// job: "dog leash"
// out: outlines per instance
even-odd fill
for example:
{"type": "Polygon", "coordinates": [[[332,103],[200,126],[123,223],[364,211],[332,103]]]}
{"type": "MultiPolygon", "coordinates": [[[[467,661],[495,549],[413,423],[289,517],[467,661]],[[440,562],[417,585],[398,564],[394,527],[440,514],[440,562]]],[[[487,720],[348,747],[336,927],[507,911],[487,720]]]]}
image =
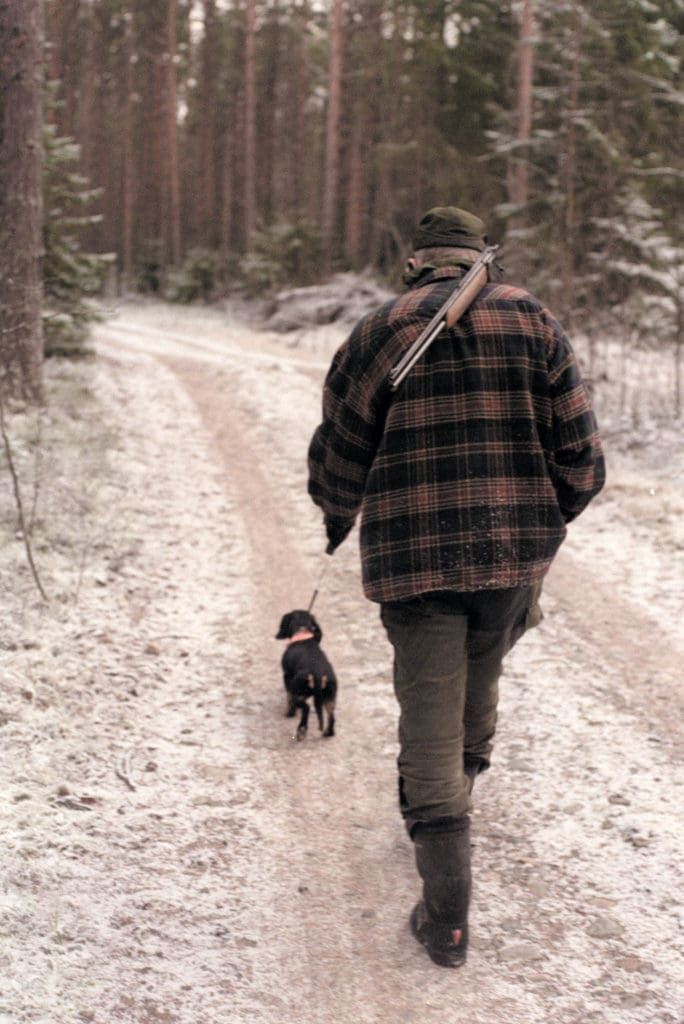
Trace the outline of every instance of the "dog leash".
{"type": "Polygon", "coordinates": [[[329,565],[331,561],[331,556],[326,554],[324,562],[320,572],[309,604],[307,610],[310,614],[311,611],[317,596],[322,582],[326,574],[329,565]]]}

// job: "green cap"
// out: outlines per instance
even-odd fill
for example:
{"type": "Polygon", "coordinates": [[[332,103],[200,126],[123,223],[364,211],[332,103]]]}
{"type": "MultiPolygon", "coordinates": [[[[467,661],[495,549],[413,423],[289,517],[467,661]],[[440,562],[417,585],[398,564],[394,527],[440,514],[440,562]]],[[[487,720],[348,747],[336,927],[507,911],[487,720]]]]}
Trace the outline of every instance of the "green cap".
{"type": "Polygon", "coordinates": [[[485,225],[477,216],[456,207],[448,206],[433,208],[424,215],[419,224],[413,239],[413,249],[440,247],[459,247],[470,248],[482,251],[486,245],[485,225]]]}

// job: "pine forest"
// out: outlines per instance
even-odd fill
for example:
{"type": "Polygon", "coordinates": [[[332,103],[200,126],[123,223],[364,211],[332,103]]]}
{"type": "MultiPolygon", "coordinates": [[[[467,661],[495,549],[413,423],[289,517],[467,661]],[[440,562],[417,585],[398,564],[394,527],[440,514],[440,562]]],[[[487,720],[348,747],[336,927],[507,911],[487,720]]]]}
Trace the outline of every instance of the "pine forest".
{"type": "Polygon", "coordinates": [[[44,219],[58,245],[61,215],[75,202],[67,263],[86,293],[95,286],[96,271],[83,252],[104,258],[119,290],[141,290],[184,301],[225,293],[235,284],[258,296],[285,284],[314,284],[337,270],[370,270],[395,285],[418,217],[432,205],[450,203],[477,211],[502,249],[506,270],[548,301],[570,328],[623,329],[661,344],[681,344],[684,148],[681,126],[684,0],[417,0],[44,0],[5,0],[3,18],[13,6],[34,10],[36,31],[44,32],[43,93],[46,186],[44,219]]]}

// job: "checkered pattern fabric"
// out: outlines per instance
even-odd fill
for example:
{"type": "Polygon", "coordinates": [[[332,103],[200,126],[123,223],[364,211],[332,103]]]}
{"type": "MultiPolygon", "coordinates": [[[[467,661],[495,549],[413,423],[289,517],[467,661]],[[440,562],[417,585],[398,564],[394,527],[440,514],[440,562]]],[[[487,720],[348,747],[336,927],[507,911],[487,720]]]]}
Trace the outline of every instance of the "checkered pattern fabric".
{"type": "Polygon", "coordinates": [[[456,286],[462,267],[432,268],[417,285],[361,320],[334,357],[324,388],[323,417],[309,448],[309,494],[323,511],[331,547],[341,543],[361,511],[360,540],[364,591],[369,599],[383,603],[437,590],[469,591],[527,585],[542,578],[566,533],[566,523],[578,515],[604,484],[604,463],[597,427],[571,345],[550,313],[530,293],[505,284],[488,284],[455,328],[442,332],[393,394],[388,387],[388,373],[456,286]]]}

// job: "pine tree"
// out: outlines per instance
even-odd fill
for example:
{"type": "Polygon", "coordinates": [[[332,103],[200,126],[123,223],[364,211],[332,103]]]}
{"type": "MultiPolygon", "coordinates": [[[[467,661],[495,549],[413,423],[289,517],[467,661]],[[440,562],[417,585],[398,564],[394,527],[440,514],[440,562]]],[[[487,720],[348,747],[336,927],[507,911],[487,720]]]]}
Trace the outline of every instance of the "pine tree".
{"type": "Polygon", "coordinates": [[[84,342],[91,322],[98,319],[98,313],[88,299],[100,293],[107,271],[115,256],[95,255],[81,250],[80,233],[101,219],[89,210],[99,191],[88,187],[87,179],[74,169],[80,158],[80,148],[70,139],[57,135],[53,124],[45,127],[44,219],[43,234],[44,246],[43,277],[44,291],[43,330],[46,355],[79,355],[85,352],[84,342]]]}

